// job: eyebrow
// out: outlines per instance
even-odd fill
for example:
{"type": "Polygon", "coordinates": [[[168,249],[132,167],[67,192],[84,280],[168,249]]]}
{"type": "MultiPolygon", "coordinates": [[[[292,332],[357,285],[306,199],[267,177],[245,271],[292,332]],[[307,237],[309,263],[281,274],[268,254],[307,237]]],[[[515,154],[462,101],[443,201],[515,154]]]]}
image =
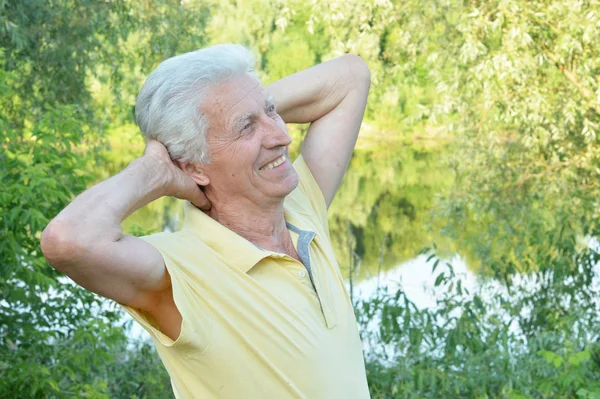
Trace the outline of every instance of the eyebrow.
{"type": "MultiPolygon", "coordinates": [[[[253,117],[256,113],[254,112],[251,112],[244,114],[234,119],[233,124],[234,127],[236,127],[242,122],[253,117]]],[[[265,109],[268,109],[271,105],[275,105],[274,98],[270,95],[265,101],[265,109]]]]}
{"type": "Polygon", "coordinates": [[[251,112],[246,114],[245,114],[234,119],[233,126],[236,127],[242,122],[246,120],[251,118],[255,113],[251,112]]]}
{"type": "Polygon", "coordinates": [[[275,102],[273,96],[270,95],[266,100],[265,103],[265,108],[267,108],[272,105],[275,105],[275,102]]]}

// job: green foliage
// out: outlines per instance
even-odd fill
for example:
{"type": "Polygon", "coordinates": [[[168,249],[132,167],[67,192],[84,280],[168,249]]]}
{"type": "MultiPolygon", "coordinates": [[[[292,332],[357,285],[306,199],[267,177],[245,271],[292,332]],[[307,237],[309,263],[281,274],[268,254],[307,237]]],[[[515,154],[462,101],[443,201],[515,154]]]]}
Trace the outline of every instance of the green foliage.
{"type": "MultiPolygon", "coordinates": [[[[46,264],[39,249],[40,233],[50,219],[64,207],[73,193],[83,190],[90,181],[91,176],[79,172],[91,160],[91,156],[83,151],[84,135],[88,141],[92,138],[84,122],[85,118],[75,106],[58,105],[33,115],[29,120],[15,123],[10,108],[2,108],[0,116],[0,129],[3,133],[0,149],[0,174],[3,185],[0,201],[0,255],[2,271],[0,282],[0,350],[1,368],[0,397],[38,396],[42,393],[78,392],[87,384],[95,385],[94,373],[89,373],[90,360],[102,361],[107,348],[123,338],[123,334],[114,330],[113,325],[119,318],[117,313],[101,310],[103,302],[94,295],[59,278],[58,274],[46,264]]],[[[0,93],[2,104],[6,103],[19,96],[13,89],[20,82],[21,74],[14,71],[8,72],[2,69],[0,73],[0,81],[5,82],[0,93]]]]}
{"type": "Polygon", "coordinates": [[[381,146],[356,151],[351,161],[351,165],[337,194],[328,212],[330,232],[336,255],[345,273],[355,257],[360,259],[362,271],[354,273],[353,278],[360,281],[381,271],[385,271],[413,257],[428,243],[435,241],[441,245],[444,239],[439,233],[439,228],[433,228],[436,222],[429,217],[438,193],[448,189],[451,183],[451,174],[441,171],[440,148],[419,148],[412,144],[399,143],[392,146],[381,146]]]}
{"type": "Polygon", "coordinates": [[[280,38],[271,42],[271,46],[266,57],[266,72],[271,80],[275,81],[287,76],[294,71],[302,70],[314,65],[315,57],[307,43],[300,38],[295,40],[288,37],[280,38]]]}
{"type": "MultiPolygon", "coordinates": [[[[118,397],[128,390],[117,385],[119,373],[106,368],[107,364],[119,364],[136,380],[145,379],[147,388],[132,390],[128,397],[150,397],[168,392],[164,369],[144,347],[132,352],[124,350],[127,339],[121,325],[122,313],[97,296],[75,285],[48,266],[41,253],[39,243],[42,229],[78,193],[82,191],[100,175],[95,171],[100,164],[107,116],[95,102],[94,83],[104,81],[114,89],[128,86],[119,69],[133,59],[136,65],[143,59],[157,60],[171,54],[187,41],[174,40],[170,35],[175,31],[160,22],[161,16],[177,16],[178,9],[157,1],[136,9],[124,2],[111,3],[91,1],[78,2],[66,1],[50,2],[32,1],[0,2],[0,178],[3,186],[0,195],[0,340],[0,397],[118,397]],[[147,43],[154,46],[152,51],[129,52],[121,44],[135,29],[138,34],[154,33],[147,43]],[[153,372],[153,377],[143,378],[145,372],[153,372]]],[[[197,15],[181,14],[182,24],[171,23],[184,30],[192,24],[201,29],[197,15]]],[[[116,91],[111,115],[122,115],[122,99],[116,91]]]]}
{"type": "Polygon", "coordinates": [[[148,398],[170,398],[173,396],[170,384],[170,379],[156,353],[153,347],[153,344],[147,341],[141,341],[120,349],[122,350],[116,353],[114,361],[105,365],[106,376],[108,381],[106,398],[121,398],[125,399],[148,398]]]}
{"type": "Polygon", "coordinates": [[[434,257],[430,257],[440,273],[436,281],[437,303],[433,309],[419,309],[409,300],[401,287],[392,292],[380,291],[373,298],[358,302],[356,306],[363,342],[368,343],[367,370],[372,398],[437,398],[441,397],[508,398],[599,397],[600,390],[600,307],[594,300],[600,295],[599,287],[590,283],[594,265],[600,260],[598,253],[590,251],[577,259],[579,269],[577,274],[563,275],[556,271],[540,271],[526,278],[513,278],[508,287],[494,282],[484,285],[471,294],[463,288],[460,276],[456,276],[451,266],[434,257]],[[377,326],[372,320],[381,321],[377,326]]]}
{"type": "Polygon", "coordinates": [[[598,231],[597,212],[599,151],[597,133],[600,120],[599,82],[600,48],[593,38],[600,36],[598,2],[562,2],[549,6],[541,2],[521,2],[511,3],[488,1],[467,10],[449,4],[450,10],[460,17],[448,23],[448,30],[455,39],[445,42],[442,69],[430,62],[430,75],[440,90],[440,98],[432,108],[440,120],[448,114],[454,115],[448,128],[460,139],[461,156],[453,158],[450,163],[457,173],[457,186],[444,209],[453,222],[447,228],[453,237],[474,250],[488,270],[494,273],[510,273],[516,270],[526,271],[568,263],[574,252],[557,253],[556,248],[562,246],[564,241],[577,241],[598,231]]]}

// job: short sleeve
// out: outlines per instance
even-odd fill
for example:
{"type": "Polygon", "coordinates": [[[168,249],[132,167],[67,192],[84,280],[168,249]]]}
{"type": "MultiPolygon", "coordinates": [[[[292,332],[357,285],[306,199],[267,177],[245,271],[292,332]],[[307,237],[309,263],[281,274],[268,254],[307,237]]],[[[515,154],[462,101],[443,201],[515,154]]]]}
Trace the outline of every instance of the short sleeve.
{"type": "Polygon", "coordinates": [[[196,312],[190,304],[194,303],[198,306],[198,298],[190,298],[193,294],[185,274],[179,265],[177,258],[172,256],[173,250],[166,248],[169,242],[165,243],[164,236],[174,234],[170,233],[162,233],[140,238],[151,244],[161,253],[171,280],[173,295],[175,304],[182,316],[181,332],[175,341],[161,331],[153,317],[143,310],[125,305],[119,304],[143,329],[147,331],[155,342],[166,348],[180,349],[186,352],[188,356],[193,356],[204,351],[210,341],[212,329],[212,318],[209,312],[196,312]],[[194,319],[190,320],[193,313],[194,319]]]}
{"type": "Polygon", "coordinates": [[[298,188],[304,195],[309,204],[325,231],[328,231],[327,207],[324,196],[313,175],[305,161],[302,155],[300,155],[293,164],[299,176],[299,184],[298,188]]]}

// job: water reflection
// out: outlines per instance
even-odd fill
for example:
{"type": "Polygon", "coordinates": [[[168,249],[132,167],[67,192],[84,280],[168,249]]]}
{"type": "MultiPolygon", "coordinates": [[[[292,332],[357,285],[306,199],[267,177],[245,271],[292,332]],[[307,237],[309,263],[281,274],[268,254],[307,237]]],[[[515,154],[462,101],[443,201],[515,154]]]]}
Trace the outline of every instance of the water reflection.
{"type": "MultiPolygon", "coordinates": [[[[399,145],[372,148],[355,152],[344,180],[329,211],[330,230],[333,245],[343,273],[348,279],[352,270],[352,282],[358,282],[387,271],[399,264],[415,257],[422,248],[434,242],[443,247],[444,240],[430,215],[437,196],[449,188],[451,176],[441,165],[439,150],[427,149],[417,149],[409,145],[399,145]]],[[[158,231],[173,231],[179,229],[182,219],[181,201],[171,198],[161,198],[136,212],[124,222],[124,230],[131,234],[140,235],[158,231]]]]}
{"type": "MultiPolygon", "coordinates": [[[[419,308],[433,308],[440,297],[441,291],[435,289],[435,280],[443,269],[441,268],[434,272],[432,262],[427,262],[428,255],[420,255],[410,260],[402,263],[379,275],[367,279],[352,287],[348,283],[347,288],[353,290],[353,303],[359,300],[366,301],[373,297],[378,290],[390,292],[395,292],[400,288],[404,291],[409,300],[419,308]]],[[[474,273],[468,269],[465,260],[458,255],[446,261],[452,266],[457,279],[461,280],[463,288],[473,293],[477,285],[477,279],[474,273]]]]}
{"type": "Polygon", "coordinates": [[[407,145],[398,145],[390,147],[359,151],[355,153],[346,176],[329,210],[330,230],[334,247],[344,275],[349,277],[351,269],[353,281],[360,281],[391,269],[401,263],[415,257],[426,246],[434,242],[445,249],[450,247],[439,233],[438,222],[432,219],[431,212],[435,206],[436,198],[450,188],[451,174],[442,167],[439,150],[417,149],[407,145]]]}
{"type": "MultiPolygon", "coordinates": [[[[426,255],[420,255],[421,249],[434,243],[438,246],[437,254],[444,258],[443,264],[449,263],[465,289],[469,291],[468,298],[475,294],[479,295],[489,309],[489,318],[509,323],[509,333],[517,337],[524,334],[519,329],[531,321],[527,314],[532,309],[525,307],[511,316],[500,302],[509,303],[515,299],[513,295],[516,290],[523,297],[541,290],[539,276],[516,273],[514,277],[515,291],[509,293],[503,283],[494,279],[477,278],[484,268],[478,265],[478,259],[443,235],[444,227],[449,223],[437,203],[438,198],[447,194],[454,183],[452,173],[444,167],[441,157],[444,149],[424,149],[405,144],[356,151],[344,180],[329,211],[330,233],[336,254],[354,302],[371,299],[379,288],[395,293],[400,285],[408,299],[420,309],[435,309],[439,300],[446,291],[435,288],[435,281],[442,268],[434,273],[426,255]]],[[[172,198],[161,198],[130,216],[123,225],[127,233],[140,235],[158,231],[173,231],[178,229],[182,220],[181,202],[172,198]]],[[[376,353],[381,346],[375,333],[374,341],[364,340],[366,351],[376,353]]],[[[597,263],[591,287],[594,293],[600,288],[600,274],[597,263]]],[[[365,331],[376,333],[380,321],[374,317],[365,331]]],[[[599,245],[595,241],[587,244],[597,250],[599,245]]],[[[592,305],[600,309],[600,296],[592,305]]],[[[398,348],[384,348],[393,354],[398,348]]],[[[469,230],[476,235],[478,225],[469,230]]],[[[486,328],[494,327],[483,323],[486,328]]],[[[466,226],[458,226],[459,231],[466,226]]]]}

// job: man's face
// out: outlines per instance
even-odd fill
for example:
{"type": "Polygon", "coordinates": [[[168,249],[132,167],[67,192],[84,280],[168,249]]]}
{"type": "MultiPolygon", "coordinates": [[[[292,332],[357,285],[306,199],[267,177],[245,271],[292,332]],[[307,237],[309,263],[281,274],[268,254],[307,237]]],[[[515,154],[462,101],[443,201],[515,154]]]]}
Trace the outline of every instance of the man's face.
{"type": "Polygon", "coordinates": [[[259,83],[251,77],[244,74],[231,78],[212,89],[200,108],[210,124],[207,133],[207,140],[210,150],[211,162],[203,167],[205,174],[209,180],[206,190],[213,203],[243,199],[260,206],[279,202],[297,186],[299,178],[289,159],[287,146],[292,142],[284,122],[276,112],[273,100],[259,83]]]}

